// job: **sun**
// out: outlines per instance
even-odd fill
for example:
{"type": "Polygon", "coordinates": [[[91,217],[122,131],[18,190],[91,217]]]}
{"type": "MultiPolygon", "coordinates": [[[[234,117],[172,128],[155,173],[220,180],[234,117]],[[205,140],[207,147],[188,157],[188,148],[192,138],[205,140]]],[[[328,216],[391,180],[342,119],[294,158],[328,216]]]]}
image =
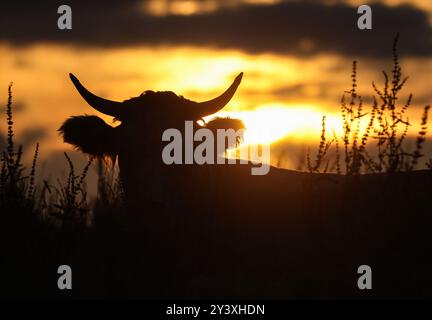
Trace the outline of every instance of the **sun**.
{"type": "Polygon", "coordinates": [[[279,107],[265,107],[245,114],[240,117],[244,122],[247,129],[244,139],[245,143],[249,144],[260,143],[269,143],[274,142],[290,134],[299,130],[307,125],[311,118],[316,116],[313,111],[305,109],[291,109],[279,107]]]}
{"type": "Polygon", "coordinates": [[[301,135],[303,138],[310,137],[320,132],[315,128],[320,128],[321,124],[322,114],[312,106],[303,106],[267,105],[254,110],[234,112],[221,112],[216,116],[224,117],[228,117],[241,119],[244,123],[246,127],[244,138],[244,144],[257,144],[272,143],[289,135],[301,135]]]}

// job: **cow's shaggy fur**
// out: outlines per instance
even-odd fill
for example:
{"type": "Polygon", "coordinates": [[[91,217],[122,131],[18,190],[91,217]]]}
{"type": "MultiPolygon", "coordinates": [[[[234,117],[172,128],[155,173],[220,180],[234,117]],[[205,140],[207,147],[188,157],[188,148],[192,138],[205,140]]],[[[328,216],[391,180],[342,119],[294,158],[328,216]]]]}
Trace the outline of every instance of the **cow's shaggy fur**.
{"type": "Polygon", "coordinates": [[[66,120],[59,129],[59,131],[65,142],[73,145],[76,149],[93,156],[98,156],[102,157],[106,156],[110,156],[116,153],[114,140],[116,139],[115,134],[115,129],[107,124],[100,118],[96,116],[80,115],[82,116],[73,116],[66,120]]]}

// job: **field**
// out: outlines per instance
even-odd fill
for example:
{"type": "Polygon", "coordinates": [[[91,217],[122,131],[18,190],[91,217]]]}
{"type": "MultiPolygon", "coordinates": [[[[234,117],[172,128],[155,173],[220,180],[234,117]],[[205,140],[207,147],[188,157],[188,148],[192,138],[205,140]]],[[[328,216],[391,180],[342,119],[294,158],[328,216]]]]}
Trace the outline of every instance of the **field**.
{"type": "Polygon", "coordinates": [[[35,179],[39,153],[36,145],[32,165],[26,169],[21,161],[24,150],[14,144],[12,87],[10,85],[6,116],[7,130],[7,146],[2,154],[0,183],[0,232],[1,298],[54,298],[376,298],[431,298],[432,281],[430,192],[432,185],[431,162],[423,152],[427,134],[429,106],[425,107],[415,145],[411,151],[404,143],[411,125],[404,114],[410,106],[412,95],[403,103],[397,98],[405,83],[396,50],[397,37],[393,48],[394,66],[390,76],[384,72],[384,86],[373,85],[374,96],[369,110],[356,91],[357,67],[353,62],[351,89],[344,94],[341,104],[344,134],[340,137],[326,132],[324,117],[321,141],[316,151],[306,153],[304,171],[293,171],[272,167],[269,174],[264,176],[250,176],[250,165],[181,166],[166,168],[167,182],[163,202],[153,202],[131,197],[124,189],[116,166],[108,158],[91,158],[83,170],[78,173],[66,152],[65,161],[69,168],[68,179],[36,184],[35,179]],[[64,264],[73,268],[73,291],[59,291],[57,287],[57,267],[64,264]],[[357,286],[359,265],[370,265],[373,271],[373,290],[359,290],[357,286]],[[87,197],[86,177],[91,166],[97,167],[99,178],[97,199],[87,197]],[[360,130],[363,121],[367,124],[365,130],[360,130]]]}

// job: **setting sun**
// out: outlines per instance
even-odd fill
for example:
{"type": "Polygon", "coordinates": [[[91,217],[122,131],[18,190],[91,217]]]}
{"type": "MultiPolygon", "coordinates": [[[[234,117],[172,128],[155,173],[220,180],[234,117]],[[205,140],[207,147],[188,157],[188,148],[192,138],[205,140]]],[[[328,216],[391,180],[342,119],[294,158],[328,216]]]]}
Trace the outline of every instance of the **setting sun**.
{"type": "MultiPolygon", "coordinates": [[[[251,111],[233,112],[221,112],[216,116],[224,117],[239,118],[244,122],[246,129],[244,139],[244,144],[253,144],[272,143],[289,135],[294,136],[300,136],[304,138],[316,138],[320,131],[322,118],[322,114],[312,106],[304,105],[289,106],[283,105],[267,105],[251,111]]],[[[329,126],[339,126],[339,122],[336,116],[329,116],[329,126]]]]}

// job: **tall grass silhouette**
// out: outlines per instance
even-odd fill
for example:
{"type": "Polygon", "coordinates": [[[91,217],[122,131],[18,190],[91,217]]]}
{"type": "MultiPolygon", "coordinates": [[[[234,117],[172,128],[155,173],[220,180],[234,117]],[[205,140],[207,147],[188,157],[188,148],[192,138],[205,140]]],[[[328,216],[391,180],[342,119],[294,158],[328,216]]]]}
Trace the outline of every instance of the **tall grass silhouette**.
{"type": "MultiPolygon", "coordinates": [[[[111,171],[102,159],[98,159],[98,167],[99,179],[97,200],[89,199],[86,181],[89,171],[95,161],[92,157],[79,173],[69,155],[65,152],[65,164],[68,168],[68,173],[65,178],[58,178],[52,182],[37,176],[40,154],[39,143],[36,144],[31,164],[28,169],[23,162],[23,148],[15,142],[12,84],[8,88],[8,98],[6,108],[7,143],[4,150],[1,150],[0,167],[0,215],[2,222],[0,226],[0,267],[4,275],[0,297],[37,297],[41,294],[47,296],[56,296],[56,286],[50,286],[50,275],[55,271],[52,267],[64,264],[72,264],[91,260],[86,251],[102,247],[98,239],[92,238],[96,233],[89,227],[94,221],[94,216],[101,216],[112,207],[117,215],[121,212],[122,201],[117,172],[111,171]],[[24,281],[17,275],[29,272],[33,275],[24,281]],[[86,242],[86,246],[82,247],[82,242],[86,242]]],[[[98,223],[105,229],[102,242],[111,237],[113,231],[118,225],[118,219],[109,224],[98,223]]],[[[104,222],[108,216],[105,216],[99,222],[104,222]]]]}
{"type": "MultiPolygon", "coordinates": [[[[326,130],[326,117],[322,118],[321,136],[316,155],[306,152],[304,164],[310,173],[336,172],[341,175],[360,177],[362,173],[374,173],[371,179],[346,179],[333,175],[318,175],[275,169],[268,176],[251,177],[249,170],[230,166],[193,168],[187,171],[187,181],[174,180],[172,187],[180,192],[167,207],[144,203],[142,212],[127,212],[124,191],[117,167],[111,158],[90,158],[80,172],[68,154],[64,153],[68,173],[65,179],[56,179],[54,183],[43,179],[37,179],[40,150],[36,143],[30,168],[26,168],[22,162],[23,148],[16,145],[13,118],[12,85],[9,86],[6,111],[7,143],[0,160],[0,259],[2,288],[0,296],[58,297],[59,293],[55,284],[56,268],[63,264],[72,265],[78,289],[72,290],[71,297],[153,297],[156,290],[162,297],[227,297],[310,297],[308,290],[328,298],[329,284],[356,297],[355,286],[336,283],[342,271],[353,275],[353,265],[367,260],[388,267],[390,282],[386,287],[393,289],[395,274],[401,269],[392,269],[395,260],[407,270],[415,260],[428,267],[421,275],[428,277],[431,263],[424,253],[429,251],[430,235],[428,219],[424,206],[429,202],[430,175],[416,171],[411,175],[388,181],[380,173],[414,172],[424,157],[424,147],[428,126],[429,105],[424,108],[413,150],[409,151],[405,143],[411,125],[406,114],[413,98],[412,94],[400,105],[399,96],[407,80],[403,78],[397,51],[398,36],[393,44],[393,69],[391,75],[383,71],[384,81],[382,88],[373,83],[374,95],[369,109],[357,90],[357,62],[352,62],[351,89],[343,93],[341,101],[342,135],[326,130]],[[95,169],[98,174],[97,199],[89,199],[86,182],[89,171],[95,169]],[[370,253],[377,245],[387,250],[370,253]],[[319,278],[316,268],[321,262],[319,278]]],[[[423,286],[428,289],[432,280],[429,276],[423,286]]],[[[420,291],[419,295],[429,295],[430,290],[420,291]]],[[[401,286],[402,295],[410,291],[401,286]]],[[[432,169],[432,160],[426,164],[432,169]]],[[[413,289],[411,281],[406,287],[413,289]]]]}
{"type": "Polygon", "coordinates": [[[414,150],[409,150],[405,143],[411,124],[406,114],[411,105],[414,94],[410,94],[404,103],[400,103],[400,94],[409,77],[403,77],[402,68],[400,64],[397,50],[399,35],[393,41],[393,67],[390,77],[387,71],[383,71],[384,82],[381,89],[374,81],[372,87],[374,92],[372,96],[372,105],[366,109],[363,97],[357,92],[357,61],[353,61],[351,77],[352,81],[351,89],[343,93],[341,100],[341,116],[343,133],[340,138],[333,132],[333,139],[329,140],[326,135],[325,128],[325,117],[323,117],[322,132],[315,163],[311,165],[310,154],[307,155],[308,172],[327,172],[330,163],[337,173],[343,173],[347,175],[358,175],[362,173],[378,173],[382,172],[391,173],[414,170],[418,167],[419,161],[424,156],[422,152],[428,129],[428,117],[430,106],[425,106],[423,112],[420,131],[418,132],[414,150]],[[361,131],[362,124],[366,124],[365,129],[361,131]],[[333,144],[335,148],[329,148],[333,144]]]}
{"type": "Polygon", "coordinates": [[[25,175],[25,169],[22,162],[23,149],[20,145],[17,149],[14,142],[12,99],[12,82],[8,88],[8,98],[6,107],[7,137],[7,144],[6,149],[2,153],[1,159],[0,188],[0,207],[4,213],[8,213],[12,211],[22,212],[31,211],[34,206],[35,182],[36,167],[39,149],[39,144],[36,145],[35,151],[30,172],[25,175]]]}
{"type": "MultiPolygon", "coordinates": [[[[8,98],[6,108],[7,138],[7,144],[1,155],[0,164],[0,207],[2,212],[9,214],[16,212],[25,212],[36,217],[48,218],[52,217],[65,223],[73,219],[84,220],[91,210],[90,202],[87,189],[86,180],[89,170],[95,159],[91,157],[80,173],[77,173],[74,165],[68,154],[64,151],[65,163],[69,169],[66,179],[56,178],[56,184],[43,179],[41,185],[36,185],[36,178],[39,154],[39,143],[36,144],[31,166],[28,170],[22,162],[23,150],[22,146],[16,146],[14,128],[12,94],[12,82],[8,88],[8,98]]],[[[98,174],[99,178],[98,189],[98,202],[113,205],[121,204],[124,197],[118,172],[113,165],[111,170],[106,159],[98,159],[98,174]]]]}

